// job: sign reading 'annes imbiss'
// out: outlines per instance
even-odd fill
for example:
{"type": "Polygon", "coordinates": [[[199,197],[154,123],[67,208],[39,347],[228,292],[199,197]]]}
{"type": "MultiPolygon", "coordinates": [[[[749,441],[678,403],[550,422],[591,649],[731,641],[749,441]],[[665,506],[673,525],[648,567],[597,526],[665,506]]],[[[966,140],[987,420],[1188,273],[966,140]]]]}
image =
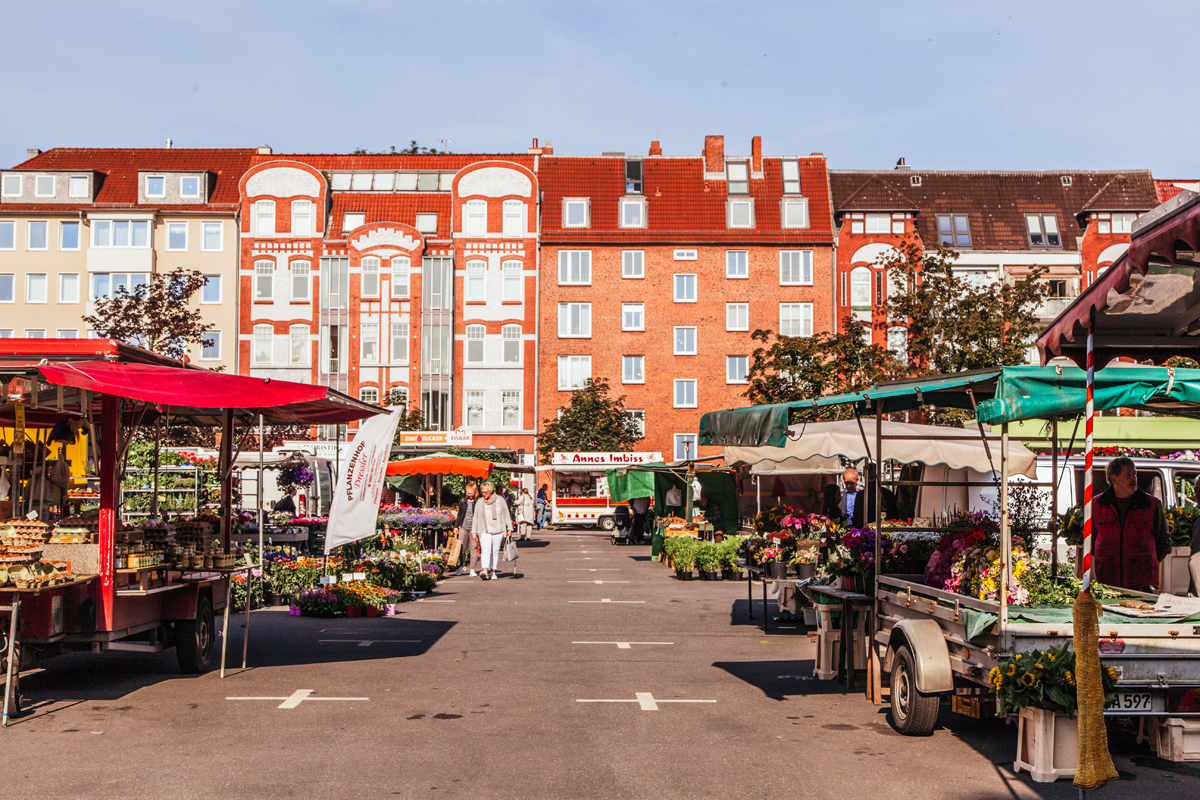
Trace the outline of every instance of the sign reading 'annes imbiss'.
{"type": "Polygon", "coordinates": [[[554,453],[552,464],[557,465],[604,466],[618,466],[653,463],[662,461],[662,452],[566,452],[564,453],[554,453]]]}

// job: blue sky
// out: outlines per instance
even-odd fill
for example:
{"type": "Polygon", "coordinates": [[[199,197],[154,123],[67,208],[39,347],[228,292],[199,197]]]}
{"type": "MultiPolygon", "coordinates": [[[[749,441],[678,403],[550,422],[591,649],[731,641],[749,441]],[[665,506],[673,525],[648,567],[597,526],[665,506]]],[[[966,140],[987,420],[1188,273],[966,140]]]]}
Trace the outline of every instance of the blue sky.
{"type": "Polygon", "coordinates": [[[0,0],[7,76],[0,86],[0,166],[18,164],[29,147],[78,146],[160,147],[169,136],[177,147],[273,146],[276,152],[341,152],[453,140],[457,152],[522,152],[534,137],[552,140],[557,154],[645,153],[658,132],[666,155],[698,155],[706,134],[724,134],[728,154],[748,154],[751,136],[762,135],[767,155],[826,153],[833,168],[888,168],[902,155],[913,168],[1012,169],[1150,168],[1161,178],[1200,178],[1195,146],[1198,117],[1190,88],[1200,3],[1190,2],[790,2],[458,2],[305,2],[19,2],[0,0]]]}

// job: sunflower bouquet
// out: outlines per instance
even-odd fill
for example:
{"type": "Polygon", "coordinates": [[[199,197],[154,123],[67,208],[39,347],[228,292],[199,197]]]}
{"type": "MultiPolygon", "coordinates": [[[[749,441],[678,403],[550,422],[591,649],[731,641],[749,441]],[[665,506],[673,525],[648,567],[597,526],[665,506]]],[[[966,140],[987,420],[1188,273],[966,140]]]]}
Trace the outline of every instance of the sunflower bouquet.
{"type": "MultiPolygon", "coordinates": [[[[991,671],[989,679],[997,693],[1001,714],[1012,713],[1023,707],[1031,707],[1071,715],[1075,713],[1077,705],[1075,653],[1065,645],[1018,654],[1010,659],[1003,660],[991,671]]],[[[1111,667],[1101,669],[1106,704],[1112,700],[1117,681],[1117,672],[1111,667]]]]}

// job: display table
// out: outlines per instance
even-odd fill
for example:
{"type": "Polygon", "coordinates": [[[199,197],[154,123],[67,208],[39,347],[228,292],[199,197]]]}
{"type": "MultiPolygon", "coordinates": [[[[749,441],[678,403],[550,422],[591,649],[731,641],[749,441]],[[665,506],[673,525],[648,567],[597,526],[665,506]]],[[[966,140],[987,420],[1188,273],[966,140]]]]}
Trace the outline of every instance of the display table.
{"type": "Polygon", "coordinates": [[[806,588],[815,594],[821,595],[839,601],[841,605],[841,630],[838,659],[837,679],[845,682],[848,690],[854,688],[855,669],[847,667],[852,656],[852,644],[854,633],[853,610],[858,609],[868,609],[871,605],[873,599],[864,594],[838,589],[828,586],[815,586],[811,585],[806,588]]]}
{"type": "Polygon", "coordinates": [[[767,610],[767,584],[778,584],[791,583],[799,580],[794,576],[780,579],[765,577],[763,566],[745,564],[742,560],[738,562],[748,571],[749,575],[747,582],[748,588],[748,619],[753,620],[753,583],[756,579],[762,582],[763,626],[764,633],[769,632],[770,615],[767,610]]]}

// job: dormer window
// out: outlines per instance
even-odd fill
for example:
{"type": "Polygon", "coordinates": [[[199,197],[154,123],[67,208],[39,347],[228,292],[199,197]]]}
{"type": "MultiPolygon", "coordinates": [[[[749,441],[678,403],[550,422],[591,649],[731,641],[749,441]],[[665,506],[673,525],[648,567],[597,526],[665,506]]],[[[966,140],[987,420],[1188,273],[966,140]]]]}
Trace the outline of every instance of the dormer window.
{"type": "Polygon", "coordinates": [[[643,176],[642,161],[638,159],[625,160],[625,190],[626,194],[642,194],[643,176]]]}
{"type": "Polygon", "coordinates": [[[40,175],[35,178],[35,196],[40,197],[52,197],[55,193],[55,176],[48,176],[40,175]]]}
{"type": "Polygon", "coordinates": [[[435,213],[416,213],[415,226],[419,232],[427,234],[435,234],[437,231],[437,221],[438,215],[435,213]]]}
{"type": "Polygon", "coordinates": [[[365,224],[365,212],[345,212],[343,220],[343,232],[351,231],[365,224]]]}
{"type": "Polygon", "coordinates": [[[590,223],[590,201],[586,198],[564,198],[563,203],[563,227],[588,227],[590,223]]]}
{"type": "Polygon", "coordinates": [[[165,178],[162,176],[147,176],[145,194],[148,197],[160,198],[165,196],[165,178]]]}
{"type": "Polygon", "coordinates": [[[1061,238],[1057,224],[1056,216],[1052,214],[1026,214],[1028,240],[1031,247],[1037,247],[1058,248],[1062,246],[1061,238]]]}
{"type": "Polygon", "coordinates": [[[89,181],[87,176],[71,176],[69,180],[69,197],[74,198],[87,198],[89,195],[89,181]]]}
{"type": "Polygon", "coordinates": [[[729,199],[727,207],[727,228],[754,228],[754,213],[753,200],[747,199],[729,199]]]}
{"type": "Polygon", "coordinates": [[[749,171],[747,162],[743,161],[732,161],[727,163],[726,167],[727,175],[727,190],[729,194],[749,194],[749,171]]]}
{"type": "Polygon", "coordinates": [[[199,179],[197,176],[184,176],[180,178],[180,197],[195,198],[200,196],[199,179]]]}
{"type": "Polygon", "coordinates": [[[798,160],[784,160],[782,163],[782,168],[783,190],[784,194],[802,194],[800,177],[799,164],[798,160]]]}
{"type": "Polygon", "coordinates": [[[620,227],[625,228],[646,228],[646,215],[645,198],[636,197],[634,198],[625,198],[620,201],[620,227]]]}

